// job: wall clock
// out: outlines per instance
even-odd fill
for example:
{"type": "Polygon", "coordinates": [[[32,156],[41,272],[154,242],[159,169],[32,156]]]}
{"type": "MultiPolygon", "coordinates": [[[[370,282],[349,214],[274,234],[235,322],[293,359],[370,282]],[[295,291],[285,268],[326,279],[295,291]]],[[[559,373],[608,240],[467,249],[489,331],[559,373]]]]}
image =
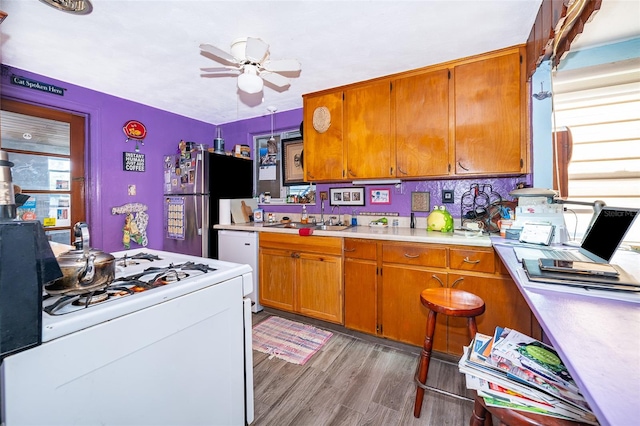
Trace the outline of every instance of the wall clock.
{"type": "Polygon", "coordinates": [[[331,124],[331,115],[329,110],[326,106],[317,107],[314,111],[313,116],[313,125],[314,129],[320,133],[326,132],[329,128],[331,124]]]}

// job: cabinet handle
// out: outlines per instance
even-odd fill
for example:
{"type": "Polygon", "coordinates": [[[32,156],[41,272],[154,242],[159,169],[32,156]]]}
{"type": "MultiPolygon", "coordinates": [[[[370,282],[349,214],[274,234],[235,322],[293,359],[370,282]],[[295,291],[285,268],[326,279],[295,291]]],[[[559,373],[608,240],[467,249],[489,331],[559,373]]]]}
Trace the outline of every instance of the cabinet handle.
{"type": "Polygon", "coordinates": [[[464,280],[464,277],[462,277],[458,279],[452,283],[451,288],[455,288],[456,286],[457,285],[464,280]]]}
{"type": "Polygon", "coordinates": [[[353,173],[351,169],[348,169],[348,174],[354,177],[357,177],[357,175],[353,173]]]}
{"type": "Polygon", "coordinates": [[[307,175],[310,179],[314,180],[312,179],[315,179],[315,176],[308,172],[307,171],[307,175]]]}
{"type": "Polygon", "coordinates": [[[441,287],[445,287],[443,282],[441,280],[437,275],[433,274],[432,277],[434,279],[439,283],[441,287]]]}
{"type": "Polygon", "coordinates": [[[405,174],[409,174],[407,172],[403,170],[399,167],[397,167],[397,171],[399,171],[401,173],[407,175],[405,174]]]}
{"type": "Polygon", "coordinates": [[[345,247],[344,250],[344,252],[355,252],[356,250],[355,248],[351,249],[349,249],[345,247]]]}
{"type": "Polygon", "coordinates": [[[407,258],[413,259],[418,258],[419,258],[419,255],[411,255],[407,253],[406,253],[403,255],[407,258]]]}
{"type": "Polygon", "coordinates": [[[473,264],[479,264],[480,262],[480,260],[471,260],[467,257],[466,256],[463,260],[463,262],[473,264]]]}
{"type": "Polygon", "coordinates": [[[291,257],[294,258],[300,258],[300,254],[295,252],[293,252],[292,254],[291,252],[291,257]]]}
{"type": "Polygon", "coordinates": [[[466,171],[469,171],[469,169],[464,167],[465,166],[461,166],[463,165],[458,161],[457,163],[459,167],[466,171]]]}

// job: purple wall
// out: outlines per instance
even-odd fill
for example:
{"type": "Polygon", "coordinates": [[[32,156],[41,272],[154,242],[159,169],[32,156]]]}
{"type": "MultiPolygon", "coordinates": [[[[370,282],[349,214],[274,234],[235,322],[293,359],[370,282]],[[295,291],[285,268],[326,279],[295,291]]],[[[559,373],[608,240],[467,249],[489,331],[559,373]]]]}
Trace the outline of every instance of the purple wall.
{"type": "MultiPolygon", "coordinates": [[[[86,155],[88,200],[87,221],[90,227],[93,247],[107,251],[123,250],[122,238],[123,216],[111,215],[111,208],[129,203],[142,203],[148,205],[149,223],[147,230],[150,248],[162,249],[163,221],[162,207],[163,155],[175,151],[180,140],[191,141],[211,145],[216,133],[216,126],[116,97],[17,69],[9,69],[9,73],[3,73],[0,88],[3,97],[53,108],[75,112],[88,117],[87,139],[88,143],[86,155]],[[140,150],[146,157],[146,172],[127,172],[122,170],[122,152],[135,150],[135,142],[125,143],[126,138],[122,130],[124,123],[132,119],[140,121],[147,127],[148,135],[140,150]],[[10,73],[68,89],[63,97],[9,84],[10,73]],[[128,185],[137,185],[137,196],[128,196],[128,185]]],[[[430,192],[430,207],[442,204],[441,193],[443,189],[453,189],[455,203],[445,205],[454,217],[460,217],[462,195],[469,190],[472,183],[489,184],[505,199],[518,182],[531,183],[531,175],[508,178],[413,181],[403,183],[402,193],[392,185],[368,185],[365,190],[366,205],[354,208],[360,212],[396,212],[403,216],[409,216],[411,209],[411,191],[430,192]],[[369,189],[388,187],[391,191],[391,204],[370,206],[368,200],[369,189]]],[[[253,150],[253,137],[271,132],[271,118],[265,107],[265,116],[220,125],[226,149],[231,150],[235,144],[248,144],[253,150]]],[[[274,132],[298,129],[302,120],[302,108],[274,114],[274,132]]],[[[274,206],[265,207],[266,212],[300,213],[300,205],[274,206]]],[[[348,187],[351,183],[318,185],[317,191],[327,191],[331,187],[348,187]]],[[[310,214],[320,214],[319,204],[307,207],[310,214]]],[[[343,213],[351,213],[352,207],[342,208],[343,213]]],[[[417,213],[417,216],[425,216],[429,213],[417,213]]],[[[132,242],[132,248],[138,247],[132,242]]]]}
{"type": "MultiPolygon", "coordinates": [[[[3,73],[0,88],[3,97],[57,109],[75,112],[88,117],[87,137],[88,143],[86,152],[88,209],[87,218],[91,234],[91,246],[106,251],[123,250],[122,238],[123,216],[111,214],[111,208],[129,203],[142,203],[148,206],[149,224],[147,229],[149,248],[162,249],[162,200],[163,180],[162,159],[164,154],[174,152],[181,139],[212,145],[216,126],[112,96],[18,69],[9,68],[9,73],[3,73]],[[146,155],[146,172],[130,172],[122,170],[122,156],[124,151],[134,152],[135,142],[125,142],[126,138],[122,126],[131,119],[141,121],[149,133],[139,151],[146,155]],[[63,97],[10,84],[9,75],[14,74],[67,89],[63,97]],[[136,185],[138,195],[128,196],[128,185],[136,185]]],[[[139,247],[132,242],[132,248],[139,247]]]]}

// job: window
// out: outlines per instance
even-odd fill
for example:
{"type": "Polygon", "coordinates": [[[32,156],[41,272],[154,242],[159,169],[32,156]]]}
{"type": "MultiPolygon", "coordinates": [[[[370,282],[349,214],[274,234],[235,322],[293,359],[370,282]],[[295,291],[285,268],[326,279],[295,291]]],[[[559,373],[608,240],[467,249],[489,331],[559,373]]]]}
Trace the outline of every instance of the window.
{"type": "Polygon", "coordinates": [[[271,194],[272,200],[281,198],[284,203],[289,195],[304,196],[314,189],[309,185],[284,186],[282,182],[282,170],[281,163],[282,159],[281,144],[282,140],[301,137],[299,130],[293,130],[273,134],[274,141],[270,142],[271,134],[255,136],[254,141],[255,153],[256,181],[255,186],[257,195],[267,192],[271,194]]]}
{"type": "Polygon", "coordinates": [[[21,188],[22,193],[29,196],[24,205],[18,208],[19,218],[23,220],[39,220],[44,226],[48,238],[59,243],[70,244],[73,240],[72,226],[77,222],[85,220],[84,191],[84,117],[64,112],[3,99],[0,118],[2,122],[0,147],[8,153],[10,161],[14,164],[11,171],[13,183],[21,188]]]}
{"type": "MultiPolygon", "coordinates": [[[[553,77],[554,109],[555,128],[561,131],[567,129],[571,142],[568,150],[558,149],[558,174],[561,178],[565,169],[568,177],[567,200],[590,202],[601,199],[608,205],[620,207],[640,207],[640,58],[620,62],[558,72],[553,77]]],[[[566,207],[576,212],[576,218],[567,215],[568,231],[572,234],[572,228],[576,229],[578,239],[586,228],[593,211],[588,206],[566,207]]],[[[626,240],[640,241],[640,226],[636,223],[626,240]]]]}

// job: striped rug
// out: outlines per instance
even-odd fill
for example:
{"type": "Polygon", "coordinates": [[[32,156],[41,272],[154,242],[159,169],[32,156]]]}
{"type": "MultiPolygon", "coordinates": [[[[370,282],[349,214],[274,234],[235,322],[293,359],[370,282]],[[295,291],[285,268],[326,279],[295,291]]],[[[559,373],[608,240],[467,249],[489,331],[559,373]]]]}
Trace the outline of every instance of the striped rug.
{"type": "Polygon", "coordinates": [[[300,365],[304,365],[329,339],[333,333],[311,326],[274,316],[272,316],[253,327],[253,349],[266,354],[270,354],[270,358],[275,357],[282,359],[288,362],[300,365]]]}

